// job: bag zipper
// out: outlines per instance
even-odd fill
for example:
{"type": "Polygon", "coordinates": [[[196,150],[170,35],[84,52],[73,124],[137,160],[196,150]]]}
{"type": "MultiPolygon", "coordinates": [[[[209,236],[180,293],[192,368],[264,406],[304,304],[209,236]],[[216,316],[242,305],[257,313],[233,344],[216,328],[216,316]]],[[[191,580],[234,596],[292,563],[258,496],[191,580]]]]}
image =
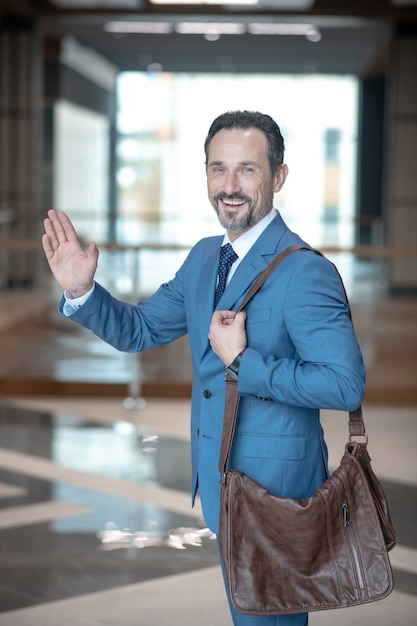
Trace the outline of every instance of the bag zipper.
{"type": "Polygon", "coordinates": [[[350,522],[349,513],[349,506],[345,498],[342,502],[343,519],[344,525],[351,549],[352,554],[356,572],[359,586],[363,590],[365,587],[361,569],[359,556],[358,552],[357,545],[350,522]]]}

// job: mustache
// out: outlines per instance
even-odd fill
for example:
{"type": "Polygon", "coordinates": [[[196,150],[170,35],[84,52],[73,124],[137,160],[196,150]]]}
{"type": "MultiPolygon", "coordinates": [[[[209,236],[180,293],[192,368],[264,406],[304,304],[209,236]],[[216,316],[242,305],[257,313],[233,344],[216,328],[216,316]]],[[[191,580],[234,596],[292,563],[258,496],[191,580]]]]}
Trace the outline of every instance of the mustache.
{"type": "Polygon", "coordinates": [[[227,194],[224,192],[219,192],[213,197],[216,202],[221,199],[234,200],[236,200],[244,202],[251,203],[252,199],[249,197],[245,195],[234,193],[236,194],[227,194]]]}

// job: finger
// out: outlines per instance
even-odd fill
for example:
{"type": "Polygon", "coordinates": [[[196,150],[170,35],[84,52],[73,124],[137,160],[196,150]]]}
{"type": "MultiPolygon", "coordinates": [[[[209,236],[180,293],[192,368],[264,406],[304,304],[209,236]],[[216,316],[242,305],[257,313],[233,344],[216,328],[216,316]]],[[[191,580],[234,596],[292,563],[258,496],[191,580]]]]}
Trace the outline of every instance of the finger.
{"type": "Polygon", "coordinates": [[[236,316],[236,312],[229,310],[218,310],[213,314],[217,314],[218,320],[222,322],[223,324],[224,320],[230,319],[228,320],[234,320],[236,316]]]}
{"type": "Polygon", "coordinates": [[[60,243],[64,243],[68,241],[77,241],[78,239],[77,235],[72,223],[64,211],[57,212],[52,209],[48,212],[48,216],[50,220],[54,230],[57,238],[60,243]]]}
{"type": "Polygon", "coordinates": [[[216,311],[212,314],[210,325],[211,328],[222,323],[222,318],[218,313],[220,312],[216,311]]]}
{"type": "Polygon", "coordinates": [[[65,212],[61,211],[57,214],[57,216],[60,224],[65,234],[65,236],[68,241],[78,241],[78,237],[75,229],[71,221],[65,212]]]}
{"type": "MultiPolygon", "coordinates": [[[[59,242],[57,237],[55,231],[53,224],[50,218],[46,218],[43,223],[44,223],[44,227],[48,243],[48,247],[49,247],[53,250],[54,250],[59,246],[59,242]]],[[[42,241],[44,241],[43,238],[42,241]]]]}
{"type": "Polygon", "coordinates": [[[237,313],[235,317],[235,321],[237,321],[240,325],[244,326],[245,324],[246,316],[246,312],[244,311],[240,311],[242,312],[237,313]]]}
{"type": "Polygon", "coordinates": [[[92,259],[97,260],[99,254],[99,250],[95,242],[91,242],[88,247],[88,257],[89,255],[92,259]]]}
{"type": "Polygon", "coordinates": [[[45,254],[48,260],[52,258],[54,254],[54,250],[51,244],[51,243],[49,235],[45,234],[42,237],[42,243],[45,254]]]}
{"type": "MultiPolygon", "coordinates": [[[[62,220],[62,216],[58,214],[55,210],[52,209],[48,211],[48,215],[50,227],[48,234],[54,233],[54,237],[58,242],[63,243],[67,241],[67,236],[63,227],[62,220]]],[[[53,245],[55,243],[52,241],[53,245]]]]}

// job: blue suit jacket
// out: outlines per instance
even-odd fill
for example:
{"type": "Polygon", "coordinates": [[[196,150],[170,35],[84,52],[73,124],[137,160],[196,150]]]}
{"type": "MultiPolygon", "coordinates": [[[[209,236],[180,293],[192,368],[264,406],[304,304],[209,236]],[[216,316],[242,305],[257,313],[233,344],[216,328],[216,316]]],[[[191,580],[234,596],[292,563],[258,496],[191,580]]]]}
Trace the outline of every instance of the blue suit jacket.
{"type": "MultiPolygon", "coordinates": [[[[319,408],[354,410],[360,405],[364,392],[365,371],[360,350],[352,326],[343,287],[336,269],[328,260],[308,250],[299,250],[284,260],[246,307],[247,348],[240,363],[238,390],[241,397],[237,425],[231,457],[231,466],[247,473],[275,494],[296,497],[308,497],[327,477],[327,451],[319,418],[319,408]]],[[[98,284],[90,299],[70,318],[91,330],[105,341],[122,351],[141,351],[164,344],[188,333],[192,357],[193,379],[191,426],[192,468],[192,496],[199,489],[205,521],[213,531],[217,531],[219,504],[218,462],[225,398],[224,365],[212,350],[208,341],[208,331],[212,315],[220,246],[223,236],[205,238],[195,245],[173,279],[162,285],[152,296],[136,305],[120,302],[98,284]]],[[[287,228],[278,213],[239,265],[218,305],[218,309],[236,309],[253,281],[275,255],[288,246],[302,241],[287,228]]]]}

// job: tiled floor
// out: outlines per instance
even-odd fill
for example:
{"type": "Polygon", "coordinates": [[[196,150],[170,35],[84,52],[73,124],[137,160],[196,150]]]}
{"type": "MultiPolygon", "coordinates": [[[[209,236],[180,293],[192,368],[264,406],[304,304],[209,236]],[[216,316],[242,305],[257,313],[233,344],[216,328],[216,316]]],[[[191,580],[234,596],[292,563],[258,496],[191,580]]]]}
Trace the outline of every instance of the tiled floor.
{"type": "MultiPolygon", "coordinates": [[[[47,294],[25,303],[25,297],[0,301],[0,478],[0,626],[166,626],[227,626],[230,622],[218,565],[216,543],[205,529],[199,507],[191,509],[189,494],[189,448],[188,435],[190,370],[186,343],[182,342],[162,352],[137,357],[116,353],[57,317],[47,294]],[[135,404],[123,401],[127,393],[139,394],[146,389],[146,402],[135,404]]],[[[398,546],[390,553],[396,586],[387,600],[347,610],[322,612],[311,615],[311,626],[346,626],[354,621],[361,626],[410,626],[417,623],[417,465],[415,452],[417,428],[417,298],[390,299],[358,287],[352,302],[355,323],[368,367],[368,395],[364,408],[373,467],[385,486],[398,536],[398,546]]],[[[347,434],[346,414],[324,410],[322,418],[330,451],[330,467],[338,465],[347,434]]]]}
{"type": "MultiPolygon", "coordinates": [[[[0,405],[0,625],[17,626],[128,624],[226,625],[230,623],[218,567],[215,541],[204,529],[199,506],[191,510],[189,495],[188,400],[150,400],[141,409],[125,409],[119,399],[3,398],[0,405]]],[[[415,523],[417,512],[417,468],[415,460],[417,408],[395,409],[364,407],[374,469],[382,480],[390,502],[400,544],[390,553],[397,587],[390,597],[382,602],[344,611],[319,613],[311,616],[311,624],[333,624],[336,618],[341,626],[355,619],[362,625],[414,625],[417,608],[417,541],[415,523]]],[[[338,463],[346,436],[346,414],[326,411],[323,416],[333,467],[338,463]]]]}

